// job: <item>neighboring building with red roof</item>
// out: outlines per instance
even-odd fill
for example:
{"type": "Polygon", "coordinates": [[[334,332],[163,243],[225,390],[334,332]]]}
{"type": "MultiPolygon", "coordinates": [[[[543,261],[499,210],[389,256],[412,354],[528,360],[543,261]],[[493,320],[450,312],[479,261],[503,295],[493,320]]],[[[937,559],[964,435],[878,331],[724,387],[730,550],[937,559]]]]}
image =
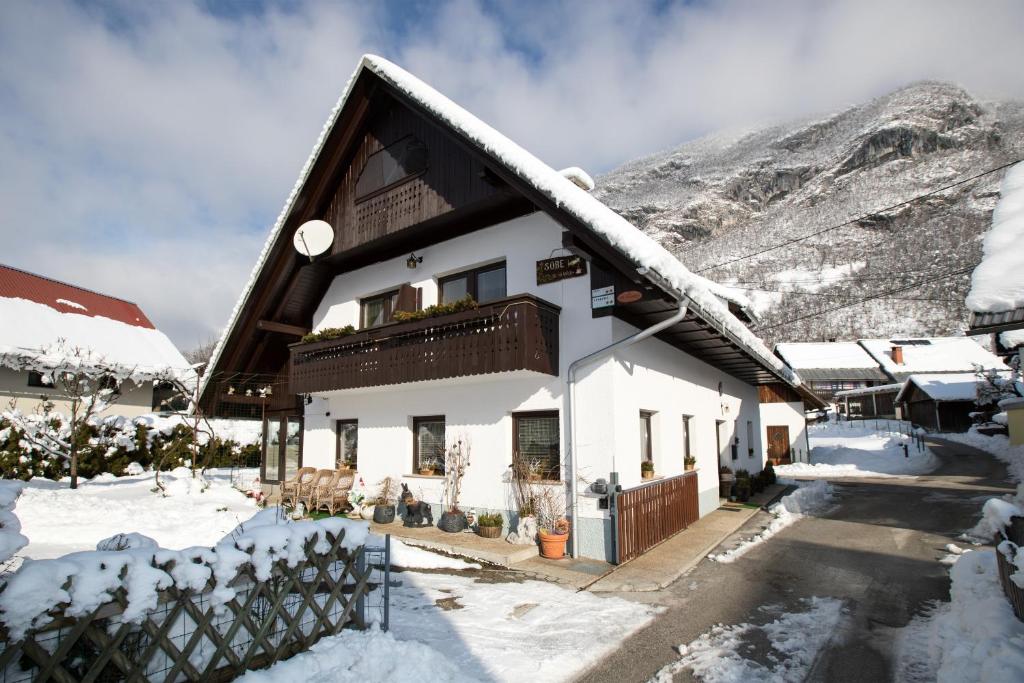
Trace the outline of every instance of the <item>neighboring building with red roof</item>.
{"type": "Polygon", "coordinates": [[[60,348],[81,348],[105,366],[117,367],[132,378],[122,386],[122,397],[106,412],[129,416],[152,412],[157,406],[161,396],[155,396],[151,377],[167,370],[184,371],[189,364],[169,339],[159,331],[135,303],[0,264],[0,410],[7,409],[11,400],[22,413],[34,410],[44,396],[58,404],[57,410],[63,409],[58,390],[46,383],[38,370],[41,365],[53,366],[60,348]]]}

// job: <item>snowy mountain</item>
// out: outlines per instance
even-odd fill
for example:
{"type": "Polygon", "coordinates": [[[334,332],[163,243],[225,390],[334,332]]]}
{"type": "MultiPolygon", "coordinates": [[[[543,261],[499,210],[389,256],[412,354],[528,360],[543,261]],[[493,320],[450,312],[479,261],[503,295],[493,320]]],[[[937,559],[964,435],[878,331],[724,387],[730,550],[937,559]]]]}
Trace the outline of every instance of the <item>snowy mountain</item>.
{"type": "Polygon", "coordinates": [[[874,337],[898,334],[941,335],[965,330],[968,317],[964,304],[971,269],[981,257],[981,236],[988,229],[1003,170],[879,214],[874,213],[1024,157],[1024,102],[979,102],[959,86],[924,81],[820,120],[806,120],[759,130],[709,136],[627,164],[597,179],[596,196],[660,241],[695,271],[736,288],[751,299],[760,319],[758,333],[769,342],[874,337]],[[726,265],[719,264],[873,213],[846,226],[726,265]],[[904,291],[821,315],[812,314],[900,288],[904,291]]]}

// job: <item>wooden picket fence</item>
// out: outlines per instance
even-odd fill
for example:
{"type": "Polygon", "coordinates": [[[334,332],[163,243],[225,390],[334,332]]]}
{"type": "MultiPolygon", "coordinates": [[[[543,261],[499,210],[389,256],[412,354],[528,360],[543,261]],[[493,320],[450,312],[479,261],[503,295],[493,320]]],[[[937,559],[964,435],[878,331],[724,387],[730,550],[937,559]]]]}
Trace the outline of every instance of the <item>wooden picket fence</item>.
{"type": "MultiPolygon", "coordinates": [[[[999,578],[1004,592],[1011,604],[1015,615],[1019,620],[1024,621],[1024,590],[1019,587],[1011,580],[1010,576],[1017,571],[1017,567],[1008,560],[998,549],[996,553],[999,578]]],[[[1005,535],[1008,540],[1020,547],[1024,547],[1024,517],[1012,517],[1010,524],[1004,530],[1005,535]]]]}
{"type": "MultiPolygon", "coordinates": [[[[17,642],[10,642],[5,631],[0,631],[0,683],[53,680],[64,683],[79,681],[227,681],[251,669],[263,668],[309,648],[322,637],[336,634],[345,627],[365,629],[367,625],[363,609],[366,597],[373,588],[363,546],[351,551],[343,547],[344,530],[337,536],[326,534],[331,547],[326,553],[315,552],[316,536],[305,543],[305,558],[292,568],[282,559],[275,562],[269,580],[258,580],[251,564],[243,565],[229,584],[236,596],[218,609],[211,599],[212,583],[198,593],[173,587],[160,591],[158,606],[139,623],[122,623],[118,618],[128,605],[124,589],[117,590],[112,601],[81,617],[55,615],[54,621],[17,642]]],[[[170,572],[170,563],[160,567],[170,572]]]]}
{"type": "Polygon", "coordinates": [[[613,494],[612,508],[615,520],[614,527],[616,564],[621,564],[640,555],[694,523],[699,518],[699,507],[696,472],[691,471],[684,474],[664,479],[613,494]]]}

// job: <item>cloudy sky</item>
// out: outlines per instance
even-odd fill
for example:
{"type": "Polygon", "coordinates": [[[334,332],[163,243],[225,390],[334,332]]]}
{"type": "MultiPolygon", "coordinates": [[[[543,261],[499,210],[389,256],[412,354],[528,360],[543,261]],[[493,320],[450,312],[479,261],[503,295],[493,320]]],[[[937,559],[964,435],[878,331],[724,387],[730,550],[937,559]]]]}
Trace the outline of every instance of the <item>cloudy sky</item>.
{"type": "Polygon", "coordinates": [[[321,127],[362,52],[379,53],[412,71],[555,166],[580,165],[594,173],[715,130],[826,112],[871,98],[914,80],[935,78],[959,82],[981,98],[1024,98],[1024,3],[1017,1],[684,2],[495,2],[476,0],[381,2],[250,1],[6,0],[0,4],[0,262],[137,301],[180,347],[188,349],[218,334],[321,127]]]}

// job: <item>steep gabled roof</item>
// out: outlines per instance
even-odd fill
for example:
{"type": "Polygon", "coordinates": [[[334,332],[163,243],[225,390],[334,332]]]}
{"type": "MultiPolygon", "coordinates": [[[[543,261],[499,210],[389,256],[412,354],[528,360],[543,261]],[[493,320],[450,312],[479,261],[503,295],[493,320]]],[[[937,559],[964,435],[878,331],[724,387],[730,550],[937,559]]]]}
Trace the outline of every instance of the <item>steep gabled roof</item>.
{"type": "Polygon", "coordinates": [[[924,395],[935,401],[973,401],[976,397],[976,390],[978,382],[977,376],[972,373],[952,373],[950,374],[915,374],[910,376],[899,393],[896,397],[896,402],[903,402],[912,385],[916,386],[924,395]]]}
{"type": "MultiPolygon", "coordinates": [[[[727,304],[715,294],[719,286],[691,272],[666,249],[566,177],[422,81],[385,59],[372,55],[364,55],[324,126],[320,136],[272,230],[212,357],[210,367],[216,369],[228,339],[236,325],[274,246],[283,238],[281,233],[298,197],[344,109],[356,83],[362,74],[369,73],[383,81],[410,103],[498,165],[521,185],[531,190],[555,210],[571,218],[631,262],[654,285],[670,294],[689,299],[693,311],[748,354],[770,373],[791,384],[799,384],[799,378],[780,360],[769,352],[761,340],[730,312],[727,304]]],[[[204,390],[212,374],[204,376],[204,390]]]]}
{"type": "Polygon", "coordinates": [[[190,365],[169,339],[153,325],[136,304],[79,287],[5,266],[0,266],[0,366],[16,369],[52,369],[67,361],[67,354],[79,348],[81,354],[73,362],[80,365],[97,363],[114,368],[141,381],[171,372],[182,377],[190,365]]]}

